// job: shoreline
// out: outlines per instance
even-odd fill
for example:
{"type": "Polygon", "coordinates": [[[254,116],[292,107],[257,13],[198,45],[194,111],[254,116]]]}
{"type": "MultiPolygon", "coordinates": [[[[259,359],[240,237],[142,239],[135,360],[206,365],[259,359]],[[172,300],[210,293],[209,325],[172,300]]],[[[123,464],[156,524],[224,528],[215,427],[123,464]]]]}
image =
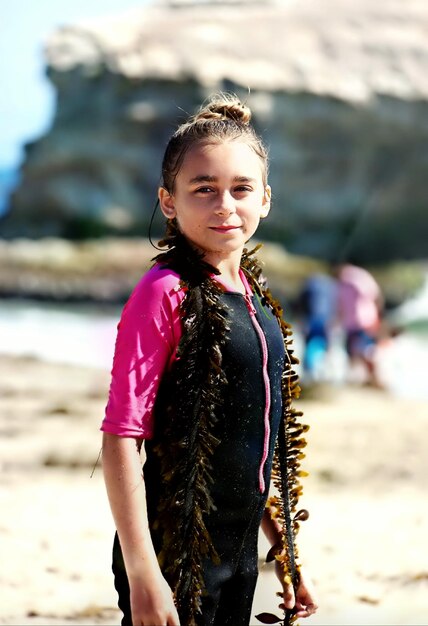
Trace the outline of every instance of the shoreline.
{"type": "MultiPolygon", "coordinates": [[[[77,366],[99,368],[110,371],[112,362],[118,324],[122,307],[91,304],[67,306],[53,303],[42,305],[35,302],[9,302],[0,307],[0,353],[23,357],[31,357],[62,365],[69,363],[77,366]]],[[[428,336],[426,327],[418,331],[405,331],[393,338],[385,338],[378,345],[376,359],[378,363],[379,378],[387,389],[397,397],[428,399],[428,388],[425,382],[425,364],[428,357],[428,336]]],[[[362,374],[356,367],[352,371],[347,364],[347,358],[344,348],[344,339],[339,328],[333,332],[331,346],[324,367],[327,379],[338,387],[360,379],[362,374]]],[[[292,322],[294,351],[297,355],[302,354],[303,346],[302,329],[299,320],[295,318],[292,322]]],[[[301,365],[296,368],[304,383],[301,365]]]]}

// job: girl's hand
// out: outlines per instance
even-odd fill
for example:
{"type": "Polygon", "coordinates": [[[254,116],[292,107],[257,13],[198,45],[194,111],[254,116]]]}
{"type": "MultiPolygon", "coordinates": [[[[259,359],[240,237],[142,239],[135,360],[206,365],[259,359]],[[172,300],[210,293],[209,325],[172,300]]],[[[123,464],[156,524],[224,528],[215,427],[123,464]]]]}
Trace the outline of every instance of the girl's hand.
{"type": "Polygon", "coordinates": [[[294,615],[298,618],[308,617],[316,612],[318,607],[316,602],[313,584],[311,580],[305,577],[303,570],[300,571],[300,582],[295,595],[292,584],[284,583],[282,569],[278,560],[276,563],[276,573],[283,586],[283,604],[279,605],[281,609],[294,609],[294,615]]]}
{"type": "Polygon", "coordinates": [[[174,603],[173,595],[171,589],[161,574],[160,576],[153,575],[150,579],[134,578],[130,581],[130,600],[133,626],[180,626],[178,613],[174,603]]]}

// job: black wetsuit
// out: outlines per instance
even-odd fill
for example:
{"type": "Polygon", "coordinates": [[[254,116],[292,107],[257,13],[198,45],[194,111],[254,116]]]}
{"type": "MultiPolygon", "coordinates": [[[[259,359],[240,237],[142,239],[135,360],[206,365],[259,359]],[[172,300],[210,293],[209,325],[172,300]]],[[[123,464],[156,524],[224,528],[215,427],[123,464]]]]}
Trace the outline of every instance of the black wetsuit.
{"type": "MultiPolygon", "coordinates": [[[[227,307],[230,329],[223,356],[228,383],[227,387],[224,418],[217,421],[215,434],[221,441],[214,451],[211,493],[217,508],[207,517],[206,524],[221,560],[220,566],[208,561],[204,562],[204,576],[206,592],[202,599],[202,616],[198,616],[198,624],[205,626],[248,626],[258,572],[258,533],[269,488],[274,446],[282,413],[281,378],[285,356],[283,338],[276,318],[268,308],[264,307],[256,296],[251,297],[256,313],[256,319],[266,339],[268,358],[268,381],[263,376],[263,352],[262,343],[252,319],[245,297],[239,293],[226,292],[219,297],[227,307]],[[260,490],[259,470],[264,449],[265,435],[264,417],[267,385],[270,396],[270,408],[269,419],[270,429],[268,453],[263,472],[265,491],[260,490]]],[[[116,536],[113,554],[113,571],[115,575],[115,585],[119,595],[119,606],[124,614],[122,625],[131,626],[131,621],[128,583],[118,540],[116,536]]],[[[146,445],[147,460],[144,469],[150,522],[155,516],[158,479],[157,462],[152,450],[155,441],[147,440],[146,445]]],[[[155,548],[157,539],[153,533],[155,548]]]]}

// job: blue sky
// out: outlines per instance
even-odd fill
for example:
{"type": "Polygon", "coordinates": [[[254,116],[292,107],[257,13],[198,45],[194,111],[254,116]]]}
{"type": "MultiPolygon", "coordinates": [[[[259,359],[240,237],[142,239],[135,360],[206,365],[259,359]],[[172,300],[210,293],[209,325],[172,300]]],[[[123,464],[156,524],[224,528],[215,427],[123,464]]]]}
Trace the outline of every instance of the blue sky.
{"type": "Polygon", "coordinates": [[[0,168],[12,168],[18,166],[22,159],[22,146],[26,141],[36,138],[45,132],[50,124],[55,103],[54,92],[44,75],[44,63],[42,49],[44,38],[58,26],[85,19],[118,12],[152,3],[151,0],[0,0],[0,168]]]}

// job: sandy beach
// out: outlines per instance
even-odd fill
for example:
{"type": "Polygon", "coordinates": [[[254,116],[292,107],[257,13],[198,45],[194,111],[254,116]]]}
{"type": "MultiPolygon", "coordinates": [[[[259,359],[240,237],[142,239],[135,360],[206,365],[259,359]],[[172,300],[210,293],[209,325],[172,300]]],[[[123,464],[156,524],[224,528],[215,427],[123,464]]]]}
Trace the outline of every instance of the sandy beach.
{"type": "MultiPolygon", "coordinates": [[[[100,464],[92,472],[100,450],[99,426],[105,404],[109,375],[106,370],[43,362],[20,356],[1,356],[0,361],[0,457],[3,465],[0,486],[0,551],[0,623],[9,625],[40,624],[118,624],[120,620],[110,569],[110,548],[114,529],[103,484],[100,464]]],[[[426,555],[426,521],[428,514],[426,479],[428,468],[425,433],[428,416],[428,403],[372,389],[349,385],[342,387],[323,387],[306,394],[298,403],[311,427],[305,468],[309,471],[301,504],[310,511],[310,519],[302,525],[299,538],[301,556],[316,585],[320,608],[316,615],[305,621],[309,625],[428,625],[428,563],[426,555]]],[[[252,614],[270,610],[279,614],[275,593],[279,588],[271,566],[260,560],[260,577],[252,614]]],[[[267,548],[264,538],[259,539],[262,558],[267,548]]]]}

